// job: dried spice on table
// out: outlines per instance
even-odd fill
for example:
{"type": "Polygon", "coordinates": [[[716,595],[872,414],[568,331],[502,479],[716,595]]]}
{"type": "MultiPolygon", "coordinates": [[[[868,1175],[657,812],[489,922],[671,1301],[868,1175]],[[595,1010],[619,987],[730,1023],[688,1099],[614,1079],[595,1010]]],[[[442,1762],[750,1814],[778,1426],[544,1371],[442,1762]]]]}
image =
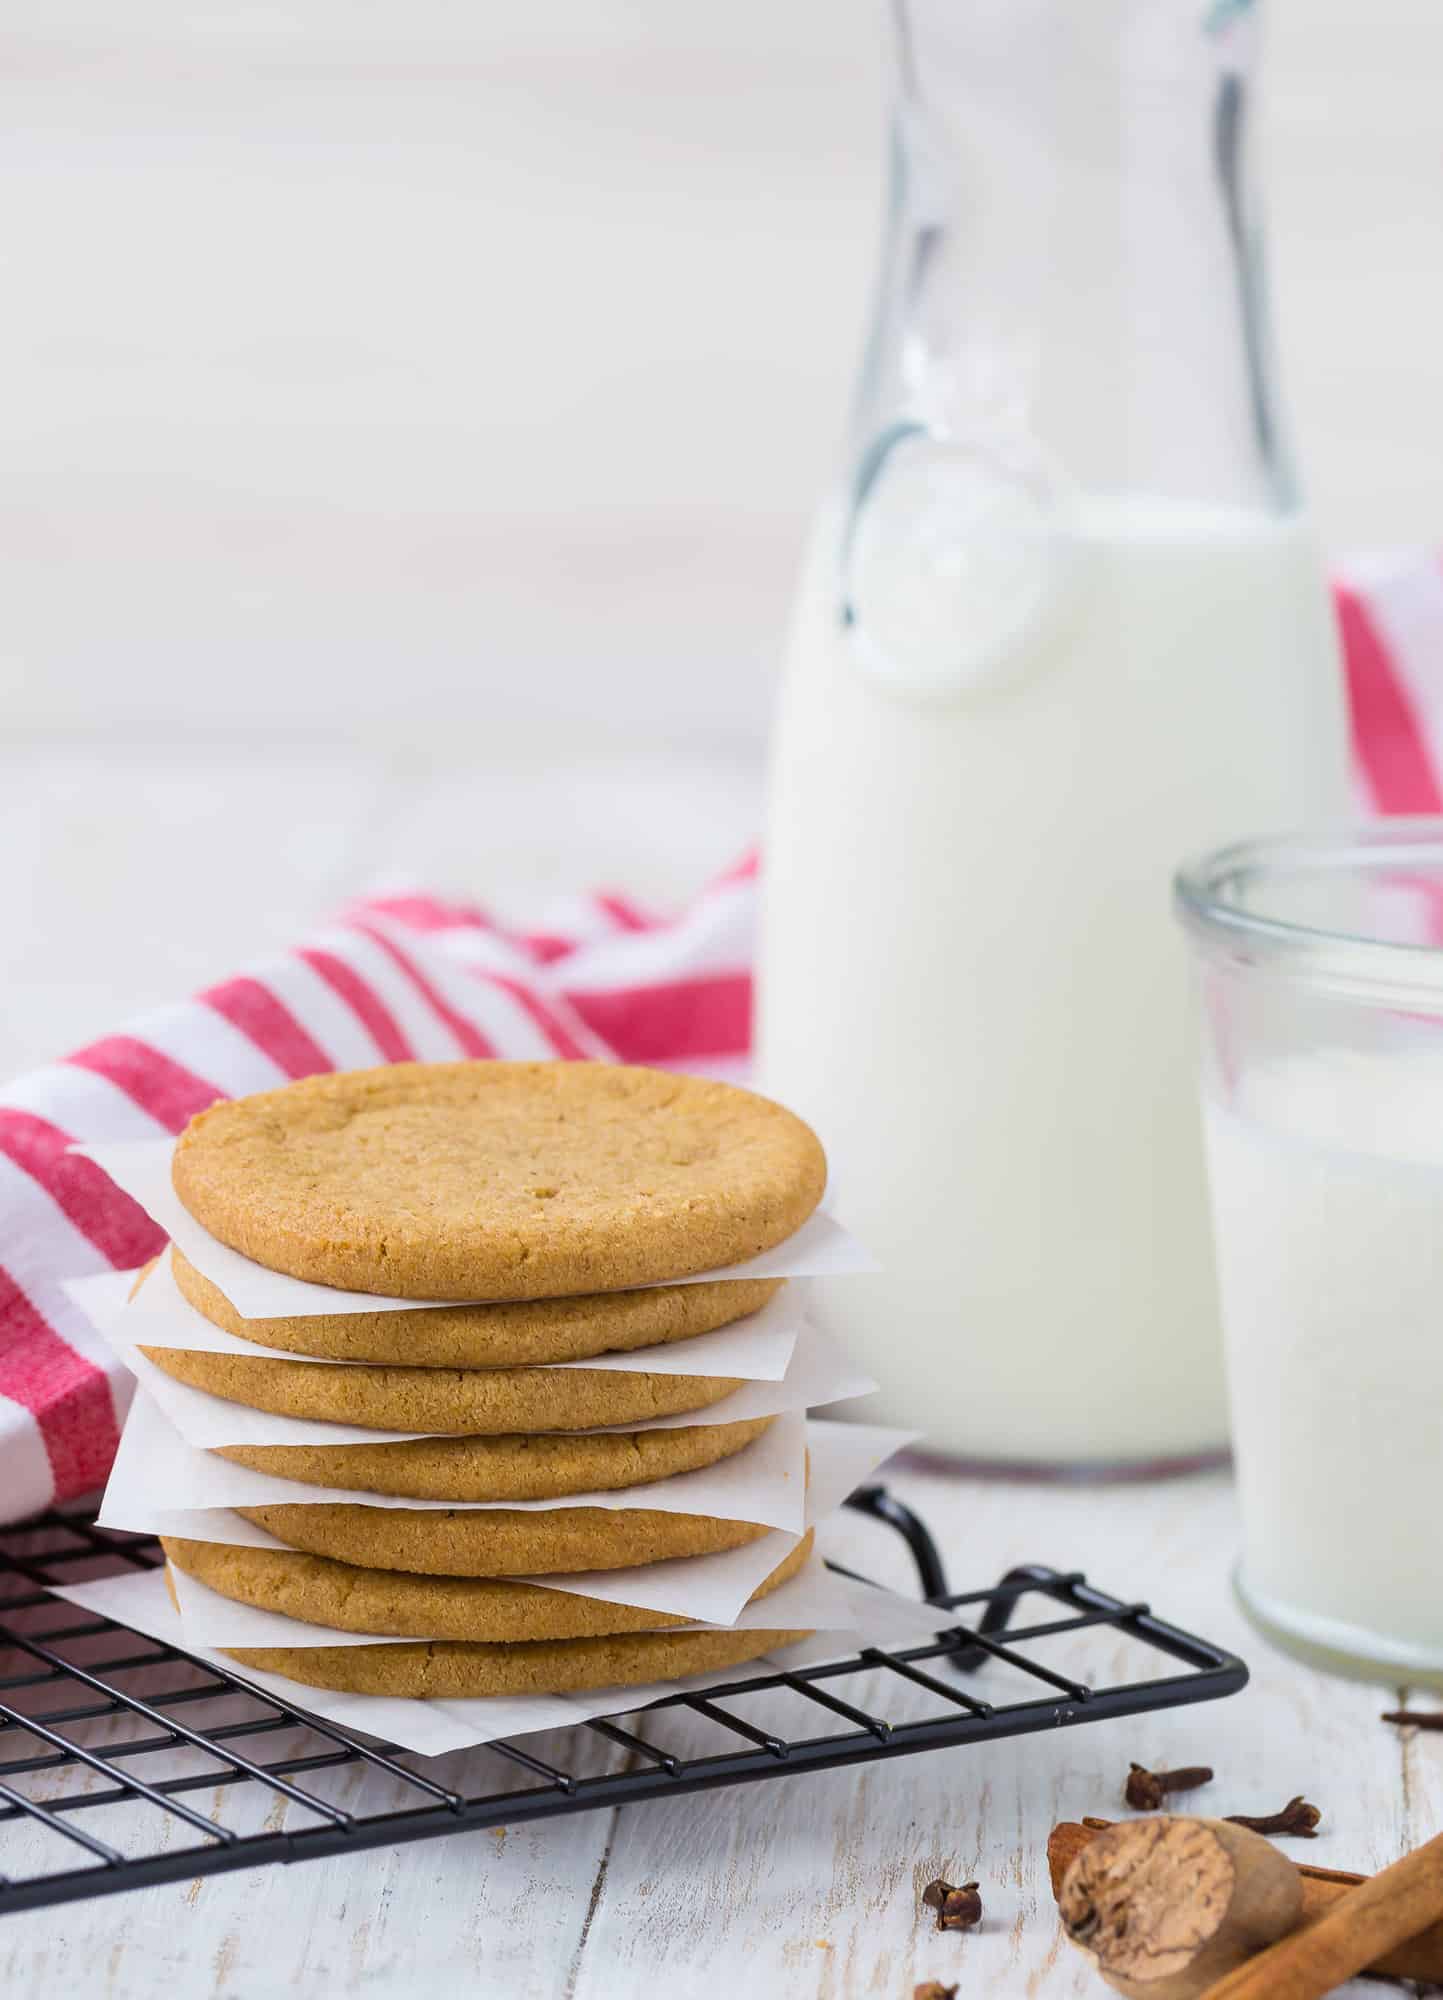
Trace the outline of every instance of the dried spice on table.
{"type": "Polygon", "coordinates": [[[1223,1816],[1228,1822],[1271,1837],[1316,1838],[1322,1810],[1307,1801],[1302,1795],[1296,1795],[1278,1813],[1261,1816],[1231,1814],[1223,1816]]]}
{"type": "MultiPolygon", "coordinates": [[[[1418,1931],[1399,1945],[1376,1952],[1363,1969],[1371,1978],[1416,1981],[1426,1988],[1443,1985],[1443,1920],[1418,1931]]],[[[1291,1862],[1301,1887],[1301,1925],[1314,1925],[1370,1879],[1367,1875],[1291,1862]]],[[[1099,1836],[1118,1823],[1094,1820],[1081,1823],[1063,1822],[1054,1827],[1047,1842],[1047,1857],[1054,1896],[1060,1898],[1062,1885],[1075,1858],[1099,1836]]],[[[1150,1991],[1150,2000],[1166,2000],[1165,1992],[1150,1991]]],[[[1122,1824],[1136,1827],[1137,1821],[1122,1824]]]]}
{"type": "Polygon", "coordinates": [[[1193,2000],[1215,1981],[1294,1928],[1301,1916],[1302,1892],[1295,1867],[1262,1837],[1223,1821],[1162,1817],[1120,1824],[1090,1840],[1069,1866],[1059,1889],[1059,1910],[1067,1936],[1092,1956],[1103,1979],[1130,2000],[1193,2000]]]}
{"type": "Polygon", "coordinates": [[[922,1904],[936,1912],[936,1928],[940,1931],[962,1931],[974,1928],[981,1922],[983,1912],[978,1883],[974,1880],[957,1887],[938,1877],[922,1891],[922,1904]]]}
{"type": "Polygon", "coordinates": [[[1327,1993],[1443,1920],[1443,1835],[1438,1835],[1351,1891],[1315,1923],[1304,1924],[1233,1971],[1208,1990],[1207,2000],[1278,2000],[1282,1994],[1305,2000],[1327,1993]]]}
{"type": "Polygon", "coordinates": [[[1175,1770],[1154,1772],[1134,1761],[1130,1766],[1124,1794],[1126,1803],[1135,1809],[1146,1812],[1157,1812],[1166,1795],[1196,1789],[1212,1781],[1215,1773],[1210,1766],[1182,1767],[1175,1770]]]}

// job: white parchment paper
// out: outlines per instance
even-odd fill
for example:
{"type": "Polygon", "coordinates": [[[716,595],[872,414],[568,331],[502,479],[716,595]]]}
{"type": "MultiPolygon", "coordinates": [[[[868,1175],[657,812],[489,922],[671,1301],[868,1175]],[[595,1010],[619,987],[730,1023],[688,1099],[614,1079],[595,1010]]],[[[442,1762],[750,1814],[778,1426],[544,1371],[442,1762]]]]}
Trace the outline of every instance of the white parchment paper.
{"type": "MultiPolygon", "coordinates": [[[[128,1335],[128,1309],[100,1327],[104,1338],[190,1443],[207,1450],[229,1445],[275,1446],[369,1444],[400,1441],[428,1434],[412,1431],[386,1431],[349,1423],[287,1416],[252,1408],[179,1381],[146,1357],[128,1335]]],[[[719,1401],[695,1410],[621,1424],[593,1427],[591,1435],[722,1424],[830,1404],[867,1394],[877,1386],[874,1379],[853,1366],[832,1338],[811,1326],[798,1332],[786,1374],[780,1381],[750,1380],[719,1401]]],[[[84,1280],[66,1285],[73,1297],[84,1280]]]]}
{"type": "Polygon", "coordinates": [[[596,1507],[620,1512],[635,1507],[757,1522],[797,1532],[804,1523],[806,1419],[801,1411],[782,1415],[744,1451],[714,1465],[618,1491],[587,1492],[551,1499],[461,1503],[362,1493],[352,1489],[309,1485],[237,1464],[187,1443],[145,1388],[137,1389],[98,1517],[103,1526],[216,1540],[230,1538],[203,1525],[218,1510],[275,1505],[365,1504],[383,1508],[442,1512],[549,1511],[559,1508],[596,1507]]]}
{"type": "MultiPolygon", "coordinates": [[[[173,1565],[172,1575],[187,1642],[215,1647],[278,1646],[301,1648],[408,1643],[407,1639],[351,1632],[312,1623],[227,1598],[173,1565]]],[[[843,1631],[851,1627],[853,1588],[814,1554],[796,1576],[765,1597],[743,1607],[731,1626],[699,1625],[697,1629],[795,1630],[804,1628],[843,1631]]],[[[412,1643],[437,1635],[421,1635],[408,1641],[412,1643]]]]}
{"type": "MultiPolygon", "coordinates": [[[[727,1326],[686,1339],[637,1350],[609,1353],[573,1361],[534,1365],[550,1368],[689,1375],[715,1375],[775,1381],[784,1377],[799,1330],[807,1322],[805,1284],[784,1289],[758,1311],[727,1326]]],[[[68,1294],[99,1323],[98,1315],[86,1302],[92,1293],[99,1312],[123,1321],[125,1337],[146,1346],[221,1353],[248,1359],[269,1359],[323,1366],[381,1366],[292,1353],[250,1341],[212,1323],[186,1300],[175,1281],[168,1255],[163,1256],[133,1299],[123,1300],[118,1315],[110,1306],[109,1273],[68,1283],[68,1294]]]]}
{"type": "MultiPolygon", "coordinates": [[[[711,1623],[731,1625],[755,1590],[798,1544],[802,1530],[833,1513],[853,1488],[869,1479],[884,1460],[913,1439],[914,1434],[873,1426],[812,1421],[806,1423],[805,1442],[810,1469],[799,1526],[793,1530],[775,1529],[743,1547],[708,1555],[672,1559],[622,1568],[521,1578],[542,1587],[711,1623]]],[[[113,1507],[109,1489],[100,1518],[105,1525],[170,1533],[242,1546],[284,1547],[264,1529],[225,1508],[186,1513],[181,1493],[168,1508],[113,1507]]],[[[142,1427],[132,1441],[124,1456],[137,1459],[147,1433],[142,1427]]],[[[746,1511],[728,1518],[758,1518],[746,1511]]],[[[142,1410],[141,1426],[150,1421],[142,1410]]]]}

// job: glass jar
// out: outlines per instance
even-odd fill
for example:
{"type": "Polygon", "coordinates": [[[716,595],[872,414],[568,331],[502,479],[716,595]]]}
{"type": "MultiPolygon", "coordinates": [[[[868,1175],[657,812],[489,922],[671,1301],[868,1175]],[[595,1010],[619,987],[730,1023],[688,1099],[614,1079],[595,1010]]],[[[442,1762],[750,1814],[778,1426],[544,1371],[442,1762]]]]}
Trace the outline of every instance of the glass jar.
{"type": "Polygon", "coordinates": [[[1204,1030],[1202,1094],[1243,1538],[1236,1585],[1247,1613],[1279,1645],[1324,1666],[1375,1678],[1443,1683],[1443,1538],[1437,1515],[1443,1462],[1443,821],[1397,821],[1338,837],[1262,841],[1213,854],[1179,874],[1176,905],[1192,941],[1204,1030]]]}

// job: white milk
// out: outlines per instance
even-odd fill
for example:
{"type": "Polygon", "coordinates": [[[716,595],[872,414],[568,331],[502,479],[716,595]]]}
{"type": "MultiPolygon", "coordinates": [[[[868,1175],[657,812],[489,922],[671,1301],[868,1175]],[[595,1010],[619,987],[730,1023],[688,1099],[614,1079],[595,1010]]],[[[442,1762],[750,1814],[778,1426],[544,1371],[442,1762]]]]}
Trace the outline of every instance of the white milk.
{"type": "Polygon", "coordinates": [[[1244,1539],[1243,1586],[1258,1608],[1304,1639],[1377,1660],[1409,1658],[1443,1669],[1443,1538],[1438,1516],[1443,1472],[1443,1054],[1433,1038],[1386,1052],[1327,1051],[1278,1060],[1244,1074],[1235,1108],[1207,1107],[1207,1129],[1244,1539]]]}
{"type": "MultiPolygon", "coordinates": [[[[981,672],[961,689],[928,697],[885,682],[838,624],[830,522],[824,521],[797,615],[776,730],[759,1016],[762,1084],[815,1122],[831,1154],[839,1208],[888,1269],[822,1288],[818,1309],[885,1385],[867,1412],[923,1427],[937,1449],[996,1459],[1099,1461],[1177,1456],[1220,1446],[1227,1428],[1199,1140],[1185,942],[1170,919],[1169,876],[1183,856],[1252,829],[1286,827],[1336,810],[1343,794],[1334,643],[1315,550],[1303,521],[1163,501],[1083,503],[1075,577],[1051,616],[1034,617],[1025,574],[1006,573],[981,672]]],[[[886,607],[889,591],[870,573],[867,598],[886,607]]],[[[959,609],[956,651],[976,627],[959,609]]]]}

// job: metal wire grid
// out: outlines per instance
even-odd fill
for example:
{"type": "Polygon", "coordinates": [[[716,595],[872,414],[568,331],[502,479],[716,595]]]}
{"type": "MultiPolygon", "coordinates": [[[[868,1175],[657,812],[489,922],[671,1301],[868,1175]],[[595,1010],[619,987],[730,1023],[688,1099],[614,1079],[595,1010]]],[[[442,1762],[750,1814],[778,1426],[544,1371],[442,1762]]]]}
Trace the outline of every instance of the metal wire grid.
{"type": "Polygon", "coordinates": [[[936,1549],[922,1524],[880,1487],[858,1493],[851,1504],[895,1526],[908,1540],[926,1595],[949,1613],[981,1606],[973,1623],[950,1622],[930,1643],[885,1651],[868,1647],[844,1661],[787,1672],[767,1671],[697,1693],[678,1692],[622,1724],[600,1718],[554,1733],[459,1755],[533,1782],[481,1791],[440,1781],[455,1760],[416,1760],[394,1746],[376,1745],[223,1671],[49,1597],[45,1585],[162,1561],[155,1539],[100,1530],[84,1517],[51,1515],[0,1536],[0,1789],[0,1842],[13,1827],[49,1832],[52,1864],[0,1875],[0,1911],[28,1908],[273,1861],[294,1860],[884,1758],[1218,1698],[1244,1686],[1248,1671],[1235,1656],[1089,1586],[1082,1576],[1033,1567],[1013,1571],[993,1588],[947,1594],[936,1549]],[[1071,1679],[1018,1648],[1102,1627],[1144,1643],[1177,1667],[1159,1676],[1098,1686],[1071,1679]],[[901,1722],[842,1698],[834,1683],[876,1669],[882,1686],[927,1691],[936,1713],[901,1722]],[[686,1756],[637,1734],[671,1710],[703,1718],[743,1747],[686,1756]],[[826,1732],[793,1737],[751,1720],[727,1704],[782,1690],[804,1701],[826,1732]],[[316,1774],[359,1771],[387,1780],[395,1805],[362,1813],[325,1796],[316,1774]],[[997,1663],[1024,1677],[1023,1698],[996,1704],[946,1678],[997,1663]],[[245,1832],[221,1819],[221,1801],[243,1786],[267,1808],[264,1826],[245,1832]],[[1053,1601],[1062,1615],[1010,1628],[1017,1601],[1032,1592],[1053,1601]],[[102,1808],[129,1807],[124,1841],[93,1832],[102,1808]],[[132,1821],[148,1807],[156,1817],[139,1853],[132,1821]],[[160,1756],[168,1774],[142,1777],[137,1761],[160,1756]],[[586,1771],[600,1747],[624,1768],[586,1771]],[[206,1812],[186,1798],[196,1791],[214,1795],[206,1812]],[[562,1742],[568,1762],[539,1754],[562,1742]],[[275,1826],[298,1813],[307,1824],[275,1826]]]}

